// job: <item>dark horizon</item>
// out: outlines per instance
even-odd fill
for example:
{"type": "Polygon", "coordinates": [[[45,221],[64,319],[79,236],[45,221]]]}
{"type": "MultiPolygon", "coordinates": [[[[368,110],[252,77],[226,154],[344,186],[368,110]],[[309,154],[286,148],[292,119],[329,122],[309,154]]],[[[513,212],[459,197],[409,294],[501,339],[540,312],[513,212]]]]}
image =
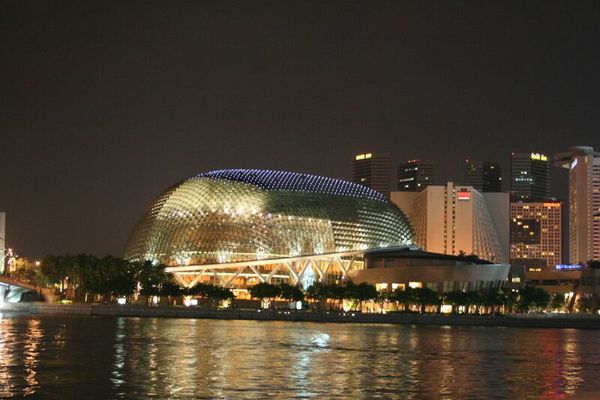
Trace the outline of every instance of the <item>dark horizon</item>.
{"type": "MultiPolygon", "coordinates": [[[[31,258],[63,253],[122,254],[129,233],[151,200],[174,183],[203,171],[225,168],[283,169],[349,179],[353,154],[367,151],[392,153],[392,177],[399,161],[414,158],[431,159],[436,165],[436,181],[461,181],[464,158],[498,161],[503,167],[504,190],[508,190],[510,152],[540,152],[550,155],[581,144],[599,148],[600,102],[600,3],[591,1],[469,3],[433,1],[413,2],[223,1],[188,3],[85,1],[68,3],[4,1],[0,1],[0,94],[0,125],[3,166],[0,170],[0,210],[7,213],[7,243],[21,255],[31,258]]],[[[567,172],[551,168],[552,191],[565,201],[567,172]]]]}

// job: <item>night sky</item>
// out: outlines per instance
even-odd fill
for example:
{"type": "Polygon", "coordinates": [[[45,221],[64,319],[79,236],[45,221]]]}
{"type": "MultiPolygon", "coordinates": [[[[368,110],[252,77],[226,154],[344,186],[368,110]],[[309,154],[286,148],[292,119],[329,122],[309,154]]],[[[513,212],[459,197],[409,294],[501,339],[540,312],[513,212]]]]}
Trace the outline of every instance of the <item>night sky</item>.
{"type": "MultiPolygon", "coordinates": [[[[507,187],[510,151],[540,151],[551,154],[574,145],[600,146],[600,1],[488,1],[484,2],[370,1],[181,1],[144,2],[130,1],[0,1],[0,211],[7,211],[7,241],[22,256],[34,258],[47,254],[82,253],[121,255],[130,231],[150,201],[165,188],[182,179],[210,169],[244,167],[283,169],[350,178],[352,154],[361,151],[389,151],[394,162],[410,158],[427,158],[435,161],[439,181],[460,180],[465,157],[502,162],[507,187]]],[[[556,193],[564,197],[567,183],[565,171],[551,170],[556,193]]]]}

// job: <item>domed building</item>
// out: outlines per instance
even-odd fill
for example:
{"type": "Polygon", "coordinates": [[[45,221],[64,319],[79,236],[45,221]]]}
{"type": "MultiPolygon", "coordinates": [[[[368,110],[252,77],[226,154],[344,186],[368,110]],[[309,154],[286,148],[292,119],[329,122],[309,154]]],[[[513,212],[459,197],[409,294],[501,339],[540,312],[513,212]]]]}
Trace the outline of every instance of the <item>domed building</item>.
{"type": "Polygon", "coordinates": [[[350,271],[364,268],[363,255],[366,250],[407,246],[413,244],[411,226],[402,211],[381,194],[367,187],[342,180],[300,173],[266,170],[242,169],[231,169],[206,172],[178,183],[165,191],[152,202],[136,226],[126,246],[125,257],[131,260],[150,260],[167,265],[181,283],[188,286],[205,281],[235,288],[242,288],[263,281],[310,285],[315,280],[330,282],[345,278],[350,271]]]}

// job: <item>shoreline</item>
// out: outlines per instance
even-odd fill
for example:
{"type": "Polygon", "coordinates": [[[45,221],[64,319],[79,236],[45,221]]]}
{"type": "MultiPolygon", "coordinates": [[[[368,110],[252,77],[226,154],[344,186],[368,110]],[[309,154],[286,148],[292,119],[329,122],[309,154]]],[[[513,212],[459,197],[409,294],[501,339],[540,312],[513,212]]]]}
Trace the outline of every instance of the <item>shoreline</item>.
{"type": "Polygon", "coordinates": [[[39,315],[67,315],[127,317],[172,318],[183,318],[239,320],[276,321],[342,323],[360,323],[449,326],[475,326],[531,328],[576,329],[600,329],[600,316],[591,315],[587,316],[571,315],[560,316],[545,314],[517,314],[506,316],[464,315],[416,314],[410,313],[367,314],[353,312],[318,312],[283,310],[211,309],[177,306],[165,306],[153,307],[142,305],[60,304],[33,303],[5,303],[0,313],[39,315]]]}

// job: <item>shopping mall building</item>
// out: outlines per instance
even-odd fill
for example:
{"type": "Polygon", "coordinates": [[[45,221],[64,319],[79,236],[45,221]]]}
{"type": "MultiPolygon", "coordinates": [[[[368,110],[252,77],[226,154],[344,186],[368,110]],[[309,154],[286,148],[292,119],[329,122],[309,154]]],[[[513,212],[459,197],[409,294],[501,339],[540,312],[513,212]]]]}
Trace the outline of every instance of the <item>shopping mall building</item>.
{"type": "Polygon", "coordinates": [[[286,283],[308,287],[314,282],[334,283],[350,279],[356,282],[366,281],[390,289],[403,285],[434,287],[441,291],[497,285],[506,279],[510,267],[506,264],[495,264],[446,255],[422,252],[414,247],[412,229],[404,213],[383,195],[367,187],[342,180],[300,173],[266,170],[230,169],[202,173],[168,188],[151,203],[136,226],[126,247],[125,257],[130,260],[149,260],[164,264],[182,285],[189,287],[201,282],[209,282],[241,291],[259,282],[286,283]]]}

